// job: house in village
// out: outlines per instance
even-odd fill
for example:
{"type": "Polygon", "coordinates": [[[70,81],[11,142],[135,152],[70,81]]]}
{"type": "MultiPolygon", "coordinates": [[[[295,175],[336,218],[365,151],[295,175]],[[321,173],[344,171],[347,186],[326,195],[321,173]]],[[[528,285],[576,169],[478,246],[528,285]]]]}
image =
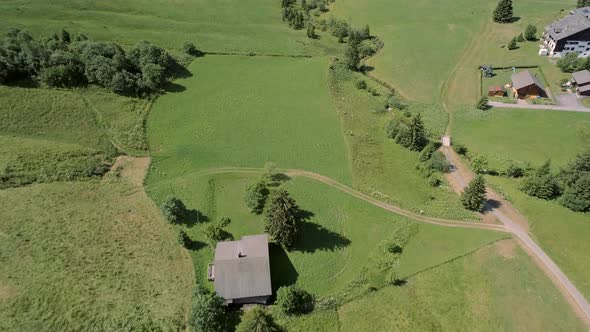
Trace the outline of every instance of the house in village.
{"type": "Polygon", "coordinates": [[[586,70],[581,70],[583,71],[579,71],[572,74],[572,79],[571,81],[575,87],[577,93],[581,96],[590,96],[590,71],[586,70]]]}
{"type": "Polygon", "coordinates": [[[493,85],[495,86],[490,86],[488,89],[488,96],[493,97],[503,97],[506,95],[506,91],[503,86],[497,85],[493,85]]]}
{"type": "Polygon", "coordinates": [[[216,293],[225,299],[227,304],[266,304],[272,293],[268,241],[268,237],[265,233],[261,235],[245,236],[238,241],[229,241],[217,243],[215,254],[214,263],[209,265],[208,274],[209,280],[213,280],[216,293]]]}
{"type": "Polygon", "coordinates": [[[542,34],[539,55],[547,55],[556,57],[560,57],[568,53],[573,52],[579,53],[581,57],[588,57],[590,54],[590,7],[584,7],[572,10],[569,15],[547,26],[542,34]]]}
{"type": "Polygon", "coordinates": [[[543,83],[538,79],[536,75],[532,74],[527,70],[521,72],[513,74],[511,78],[512,82],[512,89],[513,97],[521,99],[530,98],[543,97],[547,97],[546,89],[543,83]]]}

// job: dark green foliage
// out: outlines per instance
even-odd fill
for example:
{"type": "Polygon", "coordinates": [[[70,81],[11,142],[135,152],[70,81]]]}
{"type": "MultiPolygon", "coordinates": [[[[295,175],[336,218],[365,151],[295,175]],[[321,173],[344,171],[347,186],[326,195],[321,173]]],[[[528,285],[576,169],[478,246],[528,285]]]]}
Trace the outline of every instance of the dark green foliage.
{"type": "Polygon", "coordinates": [[[471,160],[471,166],[474,172],[478,174],[483,174],[487,173],[489,164],[487,159],[485,156],[480,155],[473,157],[471,160]]]}
{"type": "Polygon", "coordinates": [[[548,200],[554,199],[560,195],[561,190],[557,180],[557,177],[551,173],[550,161],[547,161],[532,174],[526,177],[522,183],[521,190],[530,196],[548,200]]]}
{"type": "Polygon", "coordinates": [[[246,205],[250,208],[251,212],[258,214],[262,213],[269,193],[269,191],[264,181],[259,181],[254,184],[249,186],[246,191],[245,198],[244,198],[246,205]]]}
{"type": "Polygon", "coordinates": [[[479,100],[476,105],[476,109],[477,108],[481,110],[487,110],[489,106],[488,105],[489,100],[486,96],[482,96],[479,100]]]}
{"type": "Polygon", "coordinates": [[[467,147],[459,143],[454,143],[452,144],[453,148],[457,154],[465,156],[466,154],[467,156],[468,151],[467,147]]]}
{"type": "Polygon", "coordinates": [[[581,8],[583,7],[590,6],[590,0],[578,0],[577,3],[577,8],[581,8]]]}
{"type": "Polygon", "coordinates": [[[166,199],[162,205],[161,209],[164,216],[166,220],[170,223],[178,223],[182,217],[186,212],[186,207],[184,203],[179,199],[173,196],[166,199]]]}
{"type": "Polygon", "coordinates": [[[36,77],[46,65],[51,51],[36,41],[27,33],[18,29],[10,29],[3,39],[0,40],[0,83],[5,83],[12,82],[24,79],[36,79],[36,77]]]}
{"type": "Polygon", "coordinates": [[[523,33],[521,33],[516,37],[516,41],[520,43],[524,42],[525,40],[524,35],[523,37],[523,33]]]}
{"type": "Polygon", "coordinates": [[[494,73],[493,72],[493,67],[490,63],[490,65],[483,65],[479,68],[481,68],[483,72],[485,77],[493,77],[494,73]]]}
{"type": "Polygon", "coordinates": [[[369,39],[371,36],[370,32],[370,28],[369,25],[366,25],[364,29],[362,31],[362,38],[365,39],[369,39]]]}
{"type": "Polygon", "coordinates": [[[184,247],[189,247],[192,242],[190,238],[186,232],[182,229],[180,230],[179,230],[177,239],[178,243],[184,247]]]}
{"type": "Polygon", "coordinates": [[[513,19],[513,7],[512,0],[500,0],[498,4],[493,13],[493,21],[497,23],[511,23],[513,19]]]}
{"type": "Polygon", "coordinates": [[[208,240],[209,240],[210,244],[215,245],[217,242],[226,240],[232,238],[231,234],[224,229],[231,223],[231,219],[227,217],[222,217],[218,222],[207,225],[204,230],[204,233],[208,240]]]}
{"type": "Polygon", "coordinates": [[[400,97],[393,95],[391,95],[388,99],[386,103],[386,108],[390,108],[394,109],[403,110],[407,108],[407,103],[403,101],[400,97]]]}
{"type": "Polygon", "coordinates": [[[367,86],[366,81],[362,80],[357,80],[355,83],[355,87],[358,89],[363,90],[367,88],[367,86]]]}
{"type": "Polygon", "coordinates": [[[419,162],[425,162],[429,160],[434,152],[436,152],[440,146],[440,143],[430,141],[424,148],[420,153],[419,156],[419,162]]]}
{"type": "Polygon", "coordinates": [[[438,187],[441,185],[442,181],[439,176],[435,175],[431,175],[428,179],[428,182],[431,187],[438,187]]]}
{"type": "Polygon", "coordinates": [[[307,33],[306,33],[308,38],[315,39],[317,36],[315,32],[315,26],[313,24],[309,24],[307,29],[307,33]]]}
{"type": "Polygon", "coordinates": [[[391,138],[398,144],[402,145],[404,147],[414,151],[421,151],[429,141],[426,137],[424,125],[420,115],[418,112],[417,114],[409,117],[403,116],[395,116],[387,127],[387,135],[391,138]]]}
{"type": "Polygon", "coordinates": [[[535,25],[529,24],[526,28],[524,34],[524,38],[529,41],[535,41],[536,39],[537,29],[535,25]]]}
{"type": "Polygon", "coordinates": [[[571,73],[579,70],[582,69],[582,63],[583,59],[578,59],[578,54],[574,52],[569,52],[571,53],[568,53],[557,61],[557,65],[563,73],[564,72],[571,73]]]}
{"type": "Polygon", "coordinates": [[[588,149],[577,155],[576,159],[568,164],[565,168],[561,170],[559,177],[565,188],[563,196],[559,202],[563,205],[574,211],[586,212],[590,211],[590,149],[588,149]]]}
{"type": "Polygon", "coordinates": [[[226,315],[225,310],[225,300],[221,297],[205,288],[203,286],[197,285],[193,295],[190,312],[190,316],[188,322],[190,326],[194,331],[207,332],[219,332],[225,330],[226,315]]]}
{"type": "Polygon", "coordinates": [[[60,39],[61,42],[65,44],[69,44],[71,42],[71,38],[69,32],[64,29],[62,29],[60,39]]]}
{"type": "Polygon", "coordinates": [[[447,160],[445,156],[442,152],[438,151],[435,151],[432,155],[430,159],[425,162],[425,167],[428,169],[436,171],[443,173],[447,173],[450,171],[451,167],[450,163],[447,160]]]}
{"type": "Polygon", "coordinates": [[[236,328],[236,332],[277,332],[282,331],[281,327],[276,324],[271,314],[266,311],[263,306],[256,306],[252,308],[245,311],[241,318],[241,321],[236,328]]]}
{"type": "Polygon", "coordinates": [[[342,20],[338,20],[331,17],[328,22],[327,24],[329,29],[333,36],[337,37],[339,42],[343,43],[345,38],[348,37],[351,30],[350,26],[346,21],[342,20]]]}
{"type": "Polygon", "coordinates": [[[525,173],[523,168],[519,166],[512,163],[509,166],[506,170],[506,176],[514,178],[519,178],[523,176],[524,176],[525,173]]]}
{"type": "Polygon", "coordinates": [[[304,290],[301,289],[294,285],[289,286],[284,286],[279,288],[277,292],[277,296],[276,303],[283,312],[287,314],[302,314],[310,312],[313,310],[314,300],[313,296],[304,290]]]}
{"type": "Polygon", "coordinates": [[[274,241],[286,249],[291,249],[294,245],[299,236],[301,231],[300,218],[300,210],[295,201],[284,189],[275,189],[269,196],[265,208],[265,230],[274,241]]]}
{"type": "Polygon", "coordinates": [[[283,7],[282,15],[282,19],[288,23],[290,27],[297,30],[302,29],[305,25],[305,18],[304,11],[298,8],[296,8],[292,5],[288,5],[290,6],[283,7]]]}
{"type": "Polygon", "coordinates": [[[360,57],[359,47],[359,43],[353,42],[355,43],[349,43],[347,46],[345,53],[345,57],[344,61],[347,67],[352,70],[358,70],[359,68],[361,58],[360,57]]]}
{"type": "Polygon", "coordinates": [[[482,175],[477,175],[469,184],[465,189],[461,195],[461,201],[464,207],[469,210],[474,211],[482,211],[485,205],[485,196],[486,194],[485,181],[482,175]]]}
{"type": "Polygon", "coordinates": [[[513,37],[509,43],[507,47],[508,47],[508,50],[513,50],[518,48],[517,43],[517,41],[515,37],[513,37]]]}
{"type": "Polygon", "coordinates": [[[184,53],[185,53],[192,56],[200,56],[204,54],[199,50],[196,47],[192,42],[188,42],[188,41],[183,44],[183,49],[184,53]]]}

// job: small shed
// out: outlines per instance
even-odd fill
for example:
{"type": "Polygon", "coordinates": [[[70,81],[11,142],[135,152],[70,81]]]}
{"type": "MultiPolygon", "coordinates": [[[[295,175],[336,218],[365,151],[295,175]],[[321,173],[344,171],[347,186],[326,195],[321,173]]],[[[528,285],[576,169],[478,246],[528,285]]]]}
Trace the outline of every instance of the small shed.
{"type": "Polygon", "coordinates": [[[590,84],[586,84],[588,85],[580,86],[577,89],[577,93],[581,96],[590,96],[590,84]]]}
{"type": "Polygon", "coordinates": [[[512,82],[513,92],[515,96],[520,99],[540,97],[547,97],[546,89],[543,83],[539,80],[537,76],[532,74],[527,70],[521,72],[512,74],[512,82]]]}
{"type": "Polygon", "coordinates": [[[490,86],[488,89],[488,96],[493,97],[504,97],[506,93],[505,89],[501,86],[499,85],[493,85],[495,86],[490,86]]]}
{"type": "Polygon", "coordinates": [[[578,71],[573,73],[572,76],[572,83],[576,85],[578,88],[588,85],[590,85],[590,71],[586,70],[581,70],[583,71],[578,71]]]}

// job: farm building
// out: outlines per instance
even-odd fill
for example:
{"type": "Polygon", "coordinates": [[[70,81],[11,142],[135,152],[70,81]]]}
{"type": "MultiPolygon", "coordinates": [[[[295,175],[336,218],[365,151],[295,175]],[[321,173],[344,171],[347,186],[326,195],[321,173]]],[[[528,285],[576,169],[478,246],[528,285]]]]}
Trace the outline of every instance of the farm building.
{"type": "Polygon", "coordinates": [[[214,280],[214,284],[216,293],[225,299],[227,304],[249,304],[253,303],[266,304],[269,298],[272,294],[270,268],[268,241],[268,237],[265,233],[261,235],[244,236],[238,241],[233,241],[219,242],[216,247],[214,263],[209,266],[208,276],[210,280],[214,280]]]}
{"type": "Polygon", "coordinates": [[[572,10],[569,15],[547,26],[541,38],[542,43],[539,55],[546,54],[550,56],[560,57],[568,53],[573,52],[579,53],[581,57],[586,57],[590,55],[590,7],[585,7],[572,10]]]}
{"type": "Polygon", "coordinates": [[[532,74],[527,70],[521,72],[513,74],[511,78],[512,82],[512,86],[514,97],[521,99],[527,98],[542,97],[548,97],[544,86],[541,82],[536,76],[532,74]]]}
{"type": "Polygon", "coordinates": [[[506,91],[503,87],[499,85],[494,85],[496,86],[490,86],[488,89],[488,96],[493,97],[501,97],[505,96],[506,92],[506,91]]]}
{"type": "Polygon", "coordinates": [[[586,70],[581,70],[583,71],[579,71],[572,74],[572,83],[576,86],[576,90],[579,95],[588,96],[590,96],[590,71],[586,70]]]}

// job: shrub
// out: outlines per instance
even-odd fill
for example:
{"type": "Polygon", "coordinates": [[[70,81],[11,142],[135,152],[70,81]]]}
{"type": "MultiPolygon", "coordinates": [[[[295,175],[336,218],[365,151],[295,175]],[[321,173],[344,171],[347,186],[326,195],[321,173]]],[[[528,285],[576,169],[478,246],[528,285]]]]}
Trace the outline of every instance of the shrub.
{"type": "Polygon", "coordinates": [[[287,314],[302,314],[310,312],[313,310],[314,300],[313,296],[304,290],[301,289],[294,285],[289,286],[284,286],[279,288],[277,292],[277,296],[276,303],[283,312],[287,314]]]}
{"type": "Polygon", "coordinates": [[[590,211],[590,174],[588,173],[580,177],[572,184],[566,187],[564,191],[563,195],[560,200],[560,204],[574,211],[579,212],[586,212],[590,211]]]}
{"type": "Polygon", "coordinates": [[[363,90],[367,88],[367,86],[366,81],[362,80],[357,80],[355,83],[355,87],[360,90],[363,90]]]}
{"type": "Polygon", "coordinates": [[[231,238],[231,234],[224,230],[231,223],[231,219],[227,217],[222,217],[218,222],[207,225],[204,230],[205,235],[211,244],[215,244],[220,241],[226,240],[231,238]]]}
{"type": "Polygon", "coordinates": [[[421,162],[425,162],[429,160],[434,152],[436,152],[440,146],[440,143],[430,141],[419,154],[419,159],[417,159],[421,162]]]}
{"type": "Polygon", "coordinates": [[[175,197],[171,196],[166,199],[163,204],[161,208],[165,218],[169,223],[178,223],[182,217],[186,212],[186,207],[183,202],[179,199],[175,197]]]}
{"type": "Polygon", "coordinates": [[[252,213],[261,214],[263,211],[265,203],[269,193],[269,191],[264,181],[261,181],[249,186],[246,191],[245,197],[244,199],[246,204],[250,209],[252,213]]]}
{"type": "Polygon", "coordinates": [[[397,96],[391,95],[388,99],[386,103],[386,108],[391,108],[401,110],[405,110],[403,109],[407,108],[407,104],[397,96]]]}
{"type": "Polygon", "coordinates": [[[469,184],[465,189],[461,195],[461,201],[464,207],[469,210],[473,211],[477,211],[481,212],[485,205],[485,194],[486,196],[485,181],[482,175],[477,175],[469,184]]]}
{"type": "Polygon", "coordinates": [[[574,52],[569,52],[571,53],[568,53],[557,61],[557,66],[559,67],[562,72],[571,73],[578,70],[580,66],[579,64],[580,64],[578,60],[578,54],[574,52]]]}
{"type": "Polygon", "coordinates": [[[472,158],[471,162],[471,166],[473,170],[476,174],[485,174],[488,170],[488,161],[486,157],[481,155],[479,155],[472,158]]]}
{"type": "Polygon", "coordinates": [[[178,243],[184,247],[189,247],[192,242],[190,238],[185,231],[181,229],[182,230],[179,230],[177,239],[178,243]]]}
{"type": "Polygon", "coordinates": [[[447,160],[445,156],[442,152],[438,151],[435,151],[432,155],[430,159],[426,162],[426,167],[429,169],[444,173],[448,173],[450,171],[451,167],[450,163],[447,160]]]}
{"type": "Polygon", "coordinates": [[[378,91],[374,88],[373,87],[369,87],[368,89],[367,87],[367,91],[373,96],[377,96],[379,95],[378,91]]]}
{"type": "Polygon", "coordinates": [[[516,38],[517,42],[521,43],[525,41],[525,39],[523,35],[523,33],[520,33],[516,38]]]}
{"type": "Polygon", "coordinates": [[[530,24],[526,27],[524,34],[524,38],[529,41],[535,41],[536,39],[537,28],[534,25],[530,24]]]}
{"type": "Polygon", "coordinates": [[[390,138],[394,139],[395,142],[408,149],[415,151],[420,151],[428,144],[428,140],[426,136],[424,124],[419,113],[415,115],[408,117],[395,116],[386,128],[387,134],[390,138]]]}
{"type": "Polygon", "coordinates": [[[510,42],[509,41],[507,48],[508,46],[508,50],[513,50],[518,48],[517,43],[517,42],[516,38],[513,37],[510,42]]]}
{"type": "Polygon", "coordinates": [[[197,285],[191,304],[190,315],[188,323],[195,331],[212,332],[219,332],[225,330],[226,315],[225,310],[225,300],[221,297],[205,288],[199,285],[197,285]]]}
{"type": "Polygon", "coordinates": [[[517,178],[524,176],[524,169],[521,167],[513,163],[511,164],[510,164],[506,170],[506,174],[508,177],[517,178]]]}
{"type": "Polygon", "coordinates": [[[191,42],[185,42],[183,45],[183,52],[189,55],[194,55],[197,53],[197,49],[193,43],[191,42]]]}
{"type": "Polygon", "coordinates": [[[468,151],[467,147],[459,143],[454,143],[452,144],[453,148],[457,154],[465,156],[466,154],[467,156],[468,151]]]}
{"type": "Polygon", "coordinates": [[[489,106],[488,105],[489,100],[486,96],[482,96],[479,100],[476,105],[476,109],[477,108],[481,110],[487,110],[489,106]]]}
{"type": "Polygon", "coordinates": [[[433,175],[431,176],[430,176],[428,180],[428,184],[432,187],[439,187],[442,183],[442,181],[439,176],[433,175]]]}
{"type": "Polygon", "coordinates": [[[236,332],[277,332],[282,331],[281,327],[276,324],[272,316],[268,313],[267,313],[263,307],[258,305],[245,311],[241,318],[241,322],[236,326],[236,332]]]}
{"type": "Polygon", "coordinates": [[[532,174],[526,177],[522,183],[521,190],[530,196],[548,200],[554,199],[561,194],[561,190],[556,177],[551,172],[550,165],[550,161],[548,161],[540,167],[532,174]]]}

